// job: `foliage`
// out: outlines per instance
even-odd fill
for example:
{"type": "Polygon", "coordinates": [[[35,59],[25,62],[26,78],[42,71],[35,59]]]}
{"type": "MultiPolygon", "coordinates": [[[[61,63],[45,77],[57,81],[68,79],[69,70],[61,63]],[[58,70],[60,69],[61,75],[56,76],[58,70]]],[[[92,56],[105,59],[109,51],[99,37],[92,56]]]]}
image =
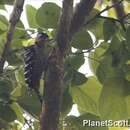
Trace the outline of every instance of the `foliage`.
{"type": "MultiPolygon", "coordinates": [[[[91,13],[89,19],[91,20],[77,33],[76,33],[72,40],[71,47],[76,49],[75,53],[71,52],[65,59],[65,63],[64,90],[62,107],[61,114],[61,120],[63,120],[67,123],[67,130],[86,130],[90,129],[103,130],[112,129],[107,127],[99,128],[90,128],[82,126],[82,120],[85,119],[100,120],[104,120],[108,119],[115,120],[130,119],[130,50],[130,25],[125,23],[126,31],[124,31],[120,23],[110,18],[116,18],[115,14],[111,13],[112,9],[107,10],[109,18],[94,17],[98,13],[102,10],[102,6],[100,5],[97,4],[91,13]],[[84,64],[86,56],[85,51],[87,54],[89,64],[94,76],[88,77],[79,71],[79,68],[84,64]],[[79,117],[72,116],[68,116],[73,104],[77,104],[80,115],[79,117]]],[[[47,32],[50,37],[54,39],[57,31],[58,21],[61,12],[61,8],[54,3],[44,3],[41,7],[37,9],[31,5],[26,5],[26,11],[29,29],[25,29],[24,25],[21,20],[17,25],[14,37],[11,48],[7,57],[7,64],[4,69],[4,73],[0,77],[0,130],[10,130],[12,129],[19,130],[26,124],[32,122],[34,129],[38,130],[39,122],[38,116],[41,111],[41,107],[39,101],[34,93],[30,94],[28,93],[24,79],[23,72],[23,47],[29,45],[33,41],[30,34],[35,33],[36,29],[41,30],[47,32]],[[22,114],[25,114],[34,119],[32,120],[28,119],[22,114]],[[27,32],[31,32],[28,34],[27,32]]],[[[0,14],[0,54],[2,52],[9,22],[4,14],[0,14]]],[[[12,1],[6,0],[2,0],[0,3],[0,9],[6,11],[5,4],[12,4],[13,0],[12,1]]],[[[129,12],[130,8],[129,4],[130,0],[125,1],[125,8],[126,12],[129,12]]],[[[106,0],[102,2],[103,6],[110,5],[110,1],[106,0]]],[[[45,81],[41,80],[41,89],[41,94],[43,89],[42,87],[44,82],[45,81]]],[[[62,130],[63,123],[61,121],[59,126],[62,130]]],[[[28,130],[32,130],[29,127],[28,130]]]]}

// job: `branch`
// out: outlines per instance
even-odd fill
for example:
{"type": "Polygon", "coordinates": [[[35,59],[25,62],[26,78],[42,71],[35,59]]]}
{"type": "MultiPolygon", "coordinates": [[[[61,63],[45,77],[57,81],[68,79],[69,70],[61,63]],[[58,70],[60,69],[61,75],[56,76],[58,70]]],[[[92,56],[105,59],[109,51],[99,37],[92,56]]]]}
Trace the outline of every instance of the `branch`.
{"type": "Polygon", "coordinates": [[[57,35],[56,40],[58,44],[58,47],[53,49],[50,56],[48,60],[48,67],[45,73],[45,77],[44,92],[44,102],[42,108],[43,109],[41,115],[41,130],[58,130],[58,126],[60,113],[61,104],[63,87],[63,80],[64,62],[64,57],[69,48],[69,31],[71,20],[72,15],[73,11],[73,0],[65,0],[63,1],[63,5],[62,14],[60,20],[59,27],[57,35]]]}
{"type": "MultiPolygon", "coordinates": [[[[114,7],[117,15],[117,18],[122,22],[120,22],[122,27],[125,32],[126,30],[124,23],[124,20],[123,22],[125,15],[126,17],[126,15],[123,4],[121,3],[122,4],[118,4],[118,5],[114,7]]],[[[112,0],[113,5],[114,4],[117,3],[118,0],[112,0]]]]}
{"type": "Polygon", "coordinates": [[[74,34],[78,31],[79,31],[79,30],[82,26],[86,20],[89,15],[89,14],[93,8],[97,0],[81,0],[81,1],[77,6],[75,10],[71,24],[70,31],[70,40],[74,34]]]}
{"type": "Polygon", "coordinates": [[[116,7],[121,5],[121,3],[125,0],[121,0],[117,2],[118,1],[116,0],[117,1],[113,3],[113,5],[109,6],[108,6],[99,13],[98,15],[100,15],[106,11],[110,10],[112,8],[116,8],[116,7]]]}
{"type": "Polygon", "coordinates": [[[3,71],[4,64],[6,60],[6,58],[10,48],[12,39],[13,39],[13,35],[15,30],[16,25],[20,18],[21,14],[23,10],[24,0],[16,0],[16,2],[14,4],[14,8],[11,15],[9,22],[10,23],[8,29],[7,35],[6,38],[6,43],[5,41],[3,52],[0,59],[0,73],[4,72],[3,71]]]}
{"type": "Polygon", "coordinates": [[[118,19],[117,19],[110,17],[102,16],[97,17],[100,18],[105,19],[113,21],[120,23],[121,21],[118,19]]]}
{"type": "MultiPolygon", "coordinates": [[[[118,6],[114,6],[117,16],[119,19],[123,19],[121,18],[124,17],[126,15],[124,9],[123,4],[121,3],[119,4],[116,5],[118,6]]],[[[113,5],[114,4],[119,3],[117,1],[119,0],[112,0],[113,5]]],[[[124,0],[122,0],[122,1],[123,1],[124,0]]]]}
{"type": "Polygon", "coordinates": [[[114,8],[119,5],[124,1],[122,0],[119,1],[114,3],[113,5],[109,6],[108,6],[104,9],[98,13],[91,19],[89,20],[85,23],[84,24],[85,27],[87,25],[97,18],[105,18],[115,21],[120,22],[120,20],[108,17],[101,16],[101,14],[111,9],[112,8],[114,8]]]}
{"type": "Polygon", "coordinates": [[[63,2],[63,6],[62,15],[61,15],[59,27],[56,39],[57,42],[62,53],[63,51],[64,53],[68,50],[69,44],[69,34],[71,22],[73,13],[73,0],[64,0],[63,2]]]}

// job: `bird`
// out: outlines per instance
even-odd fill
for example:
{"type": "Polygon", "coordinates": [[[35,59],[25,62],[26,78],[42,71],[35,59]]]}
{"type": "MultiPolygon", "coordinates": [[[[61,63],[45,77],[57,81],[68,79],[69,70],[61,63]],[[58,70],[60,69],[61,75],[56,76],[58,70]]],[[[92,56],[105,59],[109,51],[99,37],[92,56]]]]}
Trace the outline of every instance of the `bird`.
{"type": "Polygon", "coordinates": [[[46,53],[50,52],[46,49],[48,49],[48,44],[47,46],[49,38],[47,34],[42,32],[39,32],[36,37],[35,39],[35,43],[33,45],[26,47],[24,47],[24,73],[25,81],[29,89],[34,90],[36,93],[41,103],[42,103],[42,98],[39,91],[40,81],[41,78],[43,73],[44,72],[47,65],[48,54],[46,53]]]}

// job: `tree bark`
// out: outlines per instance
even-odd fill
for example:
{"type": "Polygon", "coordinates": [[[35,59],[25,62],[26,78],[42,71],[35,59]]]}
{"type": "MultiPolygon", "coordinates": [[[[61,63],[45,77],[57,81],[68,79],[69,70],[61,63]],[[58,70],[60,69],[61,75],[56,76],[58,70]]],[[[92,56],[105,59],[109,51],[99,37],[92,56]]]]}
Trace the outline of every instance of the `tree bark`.
{"type": "MultiPolygon", "coordinates": [[[[118,5],[114,7],[118,18],[121,19],[122,18],[126,15],[124,9],[124,7],[122,3],[118,4],[118,5]]],[[[120,1],[118,0],[112,0],[112,3],[115,4],[120,1]]]]}
{"type": "Polygon", "coordinates": [[[87,20],[87,19],[95,4],[97,0],[81,0],[81,2],[77,5],[75,10],[73,16],[71,23],[70,32],[70,40],[72,38],[75,33],[79,31],[79,30],[87,20]]]}
{"type": "Polygon", "coordinates": [[[46,74],[46,76],[44,88],[44,94],[45,98],[42,108],[43,109],[41,115],[41,130],[58,130],[58,125],[59,121],[61,104],[63,89],[64,66],[64,60],[68,52],[71,47],[70,45],[71,39],[76,32],[81,28],[85,21],[87,17],[93,8],[96,2],[96,0],[81,0],[81,1],[77,6],[75,11],[73,14],[73,0],[64,0],[63,3],[62,16],[61,14],[60,21],[58,31],[56,39],[57,44],[57,48],[54,48],[53,52],[52,52],[48,62],[48,68],[46,74]]]}
{"type": "MultiPolygon", "coordinates": [[[[123,3],[119,3],[121,4],[117,4],[114,8],[116,12],[117,17],[120,21],[120,23],[124,31],[126,31],[126,27],[125,27],[124,23],[123,19],[124,21],[124,16],[126,16],[126,14],[124,8],[123,3]]],[[[118,0],[112,0],[112,3],[115,4],[120,1],[118,0]]]]}
{"type": "Polygon", "coordinates": [[[53,50],[52,54],[49,59],[48,68],[46,74],[46,76],[44,88],[44,100],[43,107],[41,115],[41,130],[56,130],[58,129],[58,125],[60,113],[60,108],[62,95],[63,77],[63,64],[64,64],[62,55],[58,49],[57,48],[53,50]]]}
{"type": "Polygon", "coordinates": [[[58,130],[58,125],[59,121],[61,104],[63,88],[63,84],[64,66],[64,58],[66,54],[65,54],[68,49],[69,40],[69,31],[71,20],[72,15],[73,11],[73,0],[65,0],[63,1],[63,5],[62,14],[60,20],[59,27],[56,39],[57,45],[58,45],[57,48],[53,49],[53,51],[49,59],[48,64],[48,69],[47,69],[45,82],[44,89],[44,93],[45,101],[43,105],[43,109],[41,115],[41,130],[58,130]]]}
{"type": "Polygon", "coordinates": [[[12,38],[13,40],[13,36],[15,29],[16,25],[18,22],[20,18],[21,14],[23,10],[24,1],[26,0],[16,0],[15,4],[14,2],[14,7],[12,13],[10,17],[8,30],[7,33],[6,40],[4,46],[4,48],[2,54],[0,58],[0,75],[3,71],[4,63],[5,63],[9,49],[10,49],[12,38]]]}

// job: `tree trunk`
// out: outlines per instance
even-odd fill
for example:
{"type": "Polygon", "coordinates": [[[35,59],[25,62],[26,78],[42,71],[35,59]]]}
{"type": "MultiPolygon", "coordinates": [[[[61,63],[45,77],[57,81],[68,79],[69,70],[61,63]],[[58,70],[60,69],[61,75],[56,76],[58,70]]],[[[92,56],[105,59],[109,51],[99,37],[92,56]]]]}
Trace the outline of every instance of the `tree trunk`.
{"type": "Polygon", "coordinates": [[[71,47],[70,44],[70,42],[73,36],[80,28],[84,23],[87,17],[93,8],[96,2],[96,0],[81,0],[76,9],[74,13],[73,10],[73,0],[63,0],[63,3],[62,14],[60,18],[60,21],[56,39],[57,44],[57,48],[53,49],[53,52],[52,52],[48,62],[48,69],[47,69],[45,82],[44,89],[44,97],[45,95],[44,102],[42,107],[43,109],[41,115],[41,130],[58,130],[58,125],[59,121],[61,104],[63,89],[64,68],[64,60],[67,54],[68,54],[71,47]],[[82,21],[81,19],[82,16],[82,21]]]}
{"type": "Polygon", "coordinates": [[[48,70],[47,70],[46,74],[46,78],[44,88],[44,99],[45,101],[43,105],[43,108],[41,116],[41,130],[56,130],[58,129],[58,125],[60,113],[61,101],[62,97],[63,81],[63,68],[64,70],[63,64],[64,66],[63,58],[61,53],[58,49],[54,49],[52,53],[53,53],[49,60],[48,70]]]}

